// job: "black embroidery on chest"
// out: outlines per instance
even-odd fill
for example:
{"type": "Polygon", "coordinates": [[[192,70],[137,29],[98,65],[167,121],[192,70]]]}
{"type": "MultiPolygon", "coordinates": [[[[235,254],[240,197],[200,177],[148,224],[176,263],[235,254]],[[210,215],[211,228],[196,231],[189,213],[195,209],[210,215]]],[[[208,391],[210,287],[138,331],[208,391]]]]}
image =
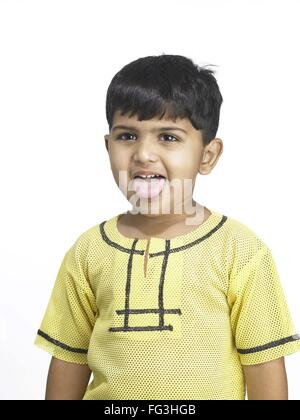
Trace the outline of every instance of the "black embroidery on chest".
{"type": "Polygon", "coordinates": [[[132,251],[128,260],[127,273],[127,278],[125,290],[125,310],[116,310],[117,315],[124,315],[124,325],[121,327],[113,327],[109,328],[109,332],[124,331],[122,332],[139,331],[152,331],[173,330],[173,325],[165,325],[164,314],[176,314],[181,315],[180,309],[164,309],[164,288],[165,276],[170,250],[170,240],[166,240],[166,248],[163,261],[158,291],[158,308],[142,309],[130,309],[131,273],[132,275],[132,262],[136,244],[139,239],[135,239],[132,246],[132,251]],[[129,315],[145,314],[146,313],[158,313],[158,325],[152,326],[129,326],[129,315]]]}
{"type": "Polygon", "coordinates": [[[103,239],[107,244],[119,250],[120,251],[127,253],[134,254],[144,255],[144,251],[142,250],[134,250],[134,245],[131,249],[123,247],[115,242],[111,241],[107,236],[104,229],[104,224],[105,226],[106,221],[105,221],[100,224],[100,232],[103,239]]]}
{"type": "MultiPolygon", "coordinates": [[[[210,231],[205,235],[189,243],[182,246],[169,249],[169,253],[179,252],[189,248],[193,246],[197,245],[208,238],[221,228],[228,218],[227,216],[223,215],[221,221],[210,231]]],[[[113,241],[109,239],[105,232],[104,228],[106,220],[99,225],[101,235],[104,241],[109,245],[119,250],[119,251],[131,254],[135,254],[144,255],[145,250],[136,250],[132,248],[128,248],[124,247],[113,241]]],[[[160,256],[164,255],[166,251],[161,251],[154,253],[149,253],[149,257],[153,257],[160,256]]]]}
{"type": "Polygon", "coordinates": [[[135,331],[152,331],[173,330],[173,325],[165,325],[164,314],[174,314],[181,315],[181,309],[164,309],[164,287],[168,261],[170,254],[176,252],[182,251],[196,245],[210,237],[214,233],[224,224],[228,217],[223,215],[221,220],[210,232],[194,241],[179,247],[171,248],[170,246],[171,240],[165,239],[165,250],[160,252],[153,253],[149,253],[149,257],[164,256],[163,260],[158,291],[158,308],[140,309],[130,309],[130,297],[131,285],[132,265],[133,259],[136,254],[140,255],[144,255],[145,251],[135,249],[138,239],[134,239],[132,245],[131,249],[122,246],[117,243],[110,240],[106,234],[104,228],[106,221],[102,222],[99,226],[101,235],[103,239],[106,243],[122,252],[129,253],[129,256],[127,268],[127,277],[125,289],[125,308],[123,309],[116,310],[117,315],[124,316],[124,324],[120,327],[113,327],[109,328],[110,333],[120,331],[126,332],[135,331]],[[147,314],[145,313],[154,313],[158,314],[158,325],[152,326],[129,326],[129,315],[147,314]]]}

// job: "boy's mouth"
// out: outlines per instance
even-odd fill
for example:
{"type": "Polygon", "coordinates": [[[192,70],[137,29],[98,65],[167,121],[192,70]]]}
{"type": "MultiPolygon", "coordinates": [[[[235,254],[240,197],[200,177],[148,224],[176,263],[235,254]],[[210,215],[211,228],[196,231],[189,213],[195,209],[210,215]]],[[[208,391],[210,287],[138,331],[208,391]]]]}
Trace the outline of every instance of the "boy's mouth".
{"type": "Polygon", "coordinates": [[[141,170],[133,172],[132,176],[133,180],[135,178],[149,179],[156,178],[166,178],[164,175],[157,171],[144,170],[141,170]]]}
{"type": "Polygon", "coordinates": [[[133,178],[133,183],[132,187],[135,192],[142,198],[152,198],[160,194],[164,186],[166,181],[165,177],[159,174],[151,175],[135,175],[133,178]]]}
{"type": "Polygon", "coordinates": [[[142,179],[148,181],[152,179],[163,179],[161,178],[165,179],[165,177],[161,175],[149,175],[145,176],[141,175],[137,175],[132,178],[134,179],[138,179],[136,178],[142,179]]]}

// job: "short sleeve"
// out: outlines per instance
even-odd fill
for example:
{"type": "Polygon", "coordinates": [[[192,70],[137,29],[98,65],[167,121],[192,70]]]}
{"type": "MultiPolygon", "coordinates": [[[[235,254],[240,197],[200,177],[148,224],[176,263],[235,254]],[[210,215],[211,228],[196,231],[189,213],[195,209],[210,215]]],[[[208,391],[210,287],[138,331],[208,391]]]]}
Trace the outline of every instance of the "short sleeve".
{"type": "Polygon", "coordinates": [[[82,364],[87,364],[87,356],[90,338],[94,327],[97,312],[95,298],[88,281],[86,271],[84,254],[81,248],[78,244],[74,244],[65,255],[61,264],[52,292],[49,302],[35,340],[34,344],[48,352],[53,356],[64,361],[82,364]]]}
{"type": "Polygon", "coordinates": [[[253,365],[270,361],[291,354],[300,350],[300,337],[296,332],[282,287],[273,257],[269,248],[264,244],[254,256],[240,270],[231,281],[230,292],[231,304],[231,324],[236,346],[242,365],[253,365]]]}

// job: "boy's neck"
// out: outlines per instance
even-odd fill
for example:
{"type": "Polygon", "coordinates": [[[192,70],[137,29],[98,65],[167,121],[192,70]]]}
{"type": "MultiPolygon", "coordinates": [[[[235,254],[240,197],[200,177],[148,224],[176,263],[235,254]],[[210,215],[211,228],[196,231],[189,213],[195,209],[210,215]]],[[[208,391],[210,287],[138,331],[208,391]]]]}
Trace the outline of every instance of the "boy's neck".
{"type": "Polygon", "coordinates": [[[148,215],[139,213],[135,215],[131,214],[130,211],[123,215],[119,218],[118,227],[121,233],[122,233],[126,236],[134,237],[144,239],[148,239],[152,237],[170,238],[186,234],[196,229],[200,225],[207,220],[211,213],[208,209],[193,201],[193,207],[196,211],[192,214],[166,214],[158,215],[152,214],[148,215]],[[193,218],[193,224],[187,224],[186,222],[188,218],[193,218]]]}

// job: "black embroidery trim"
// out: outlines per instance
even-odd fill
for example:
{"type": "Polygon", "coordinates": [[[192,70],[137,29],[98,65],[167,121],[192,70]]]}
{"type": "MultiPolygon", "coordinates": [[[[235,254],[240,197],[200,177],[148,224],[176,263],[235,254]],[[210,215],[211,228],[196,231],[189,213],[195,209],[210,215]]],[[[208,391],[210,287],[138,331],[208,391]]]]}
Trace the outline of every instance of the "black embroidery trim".
{"type": "MultiPolygon", "coordinates": [[[[202,237],[199,238],[192,242],[179,247],[173,248],[168,251],[170,253],[179,252],[181,251],[189,248],[196,245],[210,237],[213,234],[219,229],[220,229],[227,219],[227,216],[223,215],[223,216],[220,222],[212,230],[202,237]]],[[[150,253],[148,257],[152,257],[164,255],[165,251],[160,251],[162,252],[150,253]]]]}
{"type": "Polygon", "coordinates": [[[55,339],[54,339],[42,331],[40,330],[38,330],[37,334],[45,339],[50,342],[64,349],[65,350],[76,353],[87,354],[88,352],[88,350],[78,348],[74,348],[67,345],[55,339]]]}
{"type": "Polygon", "coordinates": [[[181,312],[180,309],[156,309],[150,308],[152,309],[136,309],[120,310],[116,310],[116,313],[120,315],[127,313],[132,314],[154,313],[180,314],[181,316],[181,312]]]}
{"type": "Polygon", "coordinates": [[[106,221],[104,221],[99,225],[100,229],[100,234],[101,232],[102,237],[108,245],[112,246],[112,247],[116,248],[121,251],[124,252],[132,254],[137,254],[144,255],[144,250],[135,250],[126,248],[110,240],[106,234],[104,228],[106,221]]]}
{"type": "Polygon", "coordinates": [[[160,277],[159,292],[158,302],[159,306],[159,325],[160,327],[164,327],[164,313],[163,311],[164,307],[164,303],[163,298],[164,298],[163,294],[164,290],[164,283],[166,270],[170,251],[170,240],[166,240],[166,249],[162,266],[161,275],[160,277]]]}
{"type": "MultiPolygon", "coordinates": [[[[129,259],[127,270],[127,279],[125,291],[125,311],[124,324],[124,328],[128,328],[129,320],[129,315],[128,311],[130,302],[130,295],[131,283],[132,263],[133,257],[133,253],[131,252],[129,259]]],[[[134,251],[136,245],[138,241],[139,240],[135,239],[132,246],[132,251],[134,251]]]]}
{"type": "Polygon", "coordinates": [[[300,339],[300,336],[297,334],[285,338],[268,343],[267,344],[248,349],[237,349],[237,351],[241,354],[250,354],[258,352],[272,348],[291,342],[296,341],[300,339]]]}
{"type": "Polygon", "coordinates": [[[120,331],[124,332],[137,331],[156,331],[169,330],[173,330],[173,327],[170,325],[166,326],[161,326],[163,327],[157,326],[148,326],[136,327],[138,326],[132,327],[113,327],[109,328],[109,331],[114,332],[120,331]]]}
{"type": "Polygon", "coordinates": [[[133,243],[128,263],[127,272],[127,277],[125,293],[125,310],[116,310],[117,315],[124,315],[124,325],[121,327],[113,327],[109,328],[109,332],[124,331],[122,332],[137,331],[152,331],[173,330],[173,325],[164,325],[164,314],[171,313],[181,315],[181,309],[164,309],[164,298],[163,294],[164,290],[164,283],[166,270],[170,251],[170,240],[166,240],[166,249],[164,253],[164,259],[162,265],[159,287],[158,300],[158,308],[142,309],[130,309],[130,303],[131,277],[132,269],[132,262],[136,244],[139,239],[135,239],[133,243]],[[144,314],[146,313],[157,313],[159,316],[159,325],[155,326],[129,326],[129,315],[144,314]]]}
{"type": "MultiPolygon", "coordinates": [[[[224,214],[221,220],[212,230],[202,237],[199,238],[192,242],[187,244],[180,247],[174,248],[169,249],[168,253],[180,252],[181,251],[196,245],[210,237],[213,234],[219,229],[220,229],[225,222],[229,218],[226,216],[224,214]]],[[[104,241],[109,245],[123,252],[131,254],[135,254],[144,255],[145,251],[143,250],[138,250],[126,248],[113,241],[109,239],[104,230],[104,226],[107,221],[103,221],[99,226],[101,235],[104,241]]],[[[149,257],[161,256],[165,254],[166,250],[154,253],[149,253],[149,257]]],[[[134,239],[135,242],[138,239],[134,239]]],[[[169,240],[170,241],[173,239],[169,240]]]]}

